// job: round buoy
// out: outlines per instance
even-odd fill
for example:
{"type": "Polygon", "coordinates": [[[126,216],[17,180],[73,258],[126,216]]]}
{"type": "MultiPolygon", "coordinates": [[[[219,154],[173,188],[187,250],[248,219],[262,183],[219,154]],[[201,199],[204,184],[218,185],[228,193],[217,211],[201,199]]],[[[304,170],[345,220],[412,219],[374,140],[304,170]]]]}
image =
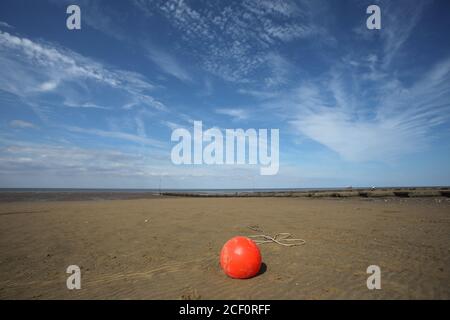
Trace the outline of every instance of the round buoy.
{"type": "Polygon", "coordinates": [[[260,251],[256,243],[247,237],[237,236],[226,242],[221,251],[220,258],[220,263],[222,268],[227,275],[233,278],[244,279],[253,277],[259,272],[261,265],[261,256],[260,251]]]}

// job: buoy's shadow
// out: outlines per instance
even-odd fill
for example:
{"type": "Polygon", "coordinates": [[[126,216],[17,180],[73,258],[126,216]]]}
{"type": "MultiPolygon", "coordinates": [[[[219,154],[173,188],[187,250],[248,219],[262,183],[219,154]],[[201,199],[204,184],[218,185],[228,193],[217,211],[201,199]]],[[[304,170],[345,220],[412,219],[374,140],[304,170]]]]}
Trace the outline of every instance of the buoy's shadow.
{"type": "Polygon", "coordinates": [[[261,266],[259,271],[255,276],[255,277],[259,276],[263,274],[267,271],[267,265],[263,262],[262,261],[261,266]]]}

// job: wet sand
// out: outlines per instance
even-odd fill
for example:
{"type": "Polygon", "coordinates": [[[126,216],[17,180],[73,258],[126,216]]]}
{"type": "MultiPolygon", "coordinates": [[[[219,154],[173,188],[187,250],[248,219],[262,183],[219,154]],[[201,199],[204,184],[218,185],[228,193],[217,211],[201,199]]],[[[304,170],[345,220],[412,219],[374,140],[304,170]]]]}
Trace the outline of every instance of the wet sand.
{"type": "Polygon", "coordinates": [[[443,197],[413,198],[317,198],[295,197],[225,198],[155,197],[147,199],[84,201],[5,201],[0,203],[0,299],[263,299],[450,299],[450,200],[443,197]],[[259,276],[246,280],[229,279],[220,269],[218,256],[222,245],[233,236],[258,234],[247,226],[257,226],[269,235],[281,232],[290,232],[294,237],[305,239],[306,245],[288,248],[271,243],[260,245],[264,266],[259,276]],[[81,266],[81,290],[67,290],[66,285],[66,268],[70,265],[81,266]],[[381,290],[367,290],[368,265],[378,265],[381,269],[381,290]]]}

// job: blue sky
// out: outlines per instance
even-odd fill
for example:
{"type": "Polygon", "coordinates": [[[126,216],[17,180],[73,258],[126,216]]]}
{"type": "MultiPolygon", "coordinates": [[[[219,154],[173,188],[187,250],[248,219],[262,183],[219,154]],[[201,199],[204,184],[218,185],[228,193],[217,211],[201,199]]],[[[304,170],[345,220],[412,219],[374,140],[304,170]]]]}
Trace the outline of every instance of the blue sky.
{"type": "Polygon", "coordinates": [[[163,188],[270,188],[423,185],[450,185],[450,40],[450,3],[444,0],[426,1],[255,1],[170,1],[131,0],[127,1],[41,1],[3,0],[0,7],[0,187],[157,188],[161,179],[163,188]],[[195,120],[203,121],[204,128],[280,128],[280,170],[276,176],[260,176],[258,166],[244,165],[237,166],[173,165],[170,158],[172,129],[183,127],[191,130],[195,120]],[[66,27],[66,6],[77,3],[81,9],[81,30],[70,31],[66,27]],[[366,8],[372,4],[380,5],[382,16],[382,30],[368,30],[366,8]]]}

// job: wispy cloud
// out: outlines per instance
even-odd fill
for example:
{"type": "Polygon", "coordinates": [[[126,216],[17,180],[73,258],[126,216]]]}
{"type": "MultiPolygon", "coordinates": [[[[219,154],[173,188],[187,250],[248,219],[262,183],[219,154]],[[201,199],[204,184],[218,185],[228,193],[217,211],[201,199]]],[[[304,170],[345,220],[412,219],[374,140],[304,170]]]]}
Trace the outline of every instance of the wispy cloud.
{"type": "Polygon", "coordinates": [[[152,47],[148,47],[148,57],[161,69],[168,74],[173,76],[178,79],[182,81],[192,81],[190,76],[172,55],[159,49],[152,47]]]}
{"type": "MultiPolygon", "coordinates": [[[[127,41],[129,38],[126,32],[120,27],[120,23],[124,20],[122,13],[111,8],[111,3],[107,1],[103,1],[99,0],[95,1],[89,0],[77,0],[76,2],[82,9],[82,23],[93,29],[103,33],[111,37],[121,41],[127,41]],[[84,10],[85,8],[89,9],[84,10]]],[[[70,0],[47,0],[62,8],[68,8],[66,7],[74,3],[74,1],[70,0]]]]}
{"type": "Polygon", "coordinates": [[[244,89],[239,89],[238,92],[242,94],[247,95],[260,99],[264,100],[265,99],[269,99],[277,97],[280,93],[275,91],[269,91],[265,90],[265,91],[260,90],[244,89]]]}
{"type": "Polygon", "coordinates": [[[109,107],[102,106],[92,103],[87,102],[83,103],[75,103],[71,101],[67,101],[66,99],[63,104],[64,106],[72,108],[87,108],[98,109],[107,110],[111,110],[111,108],[109,107]]]}
{"type": "Polygon", "coordinates": [[[250,82],[252,73],[262,69],[266,62],[267,49],[276,44],[314,36],[322,32],[316,26],[303,11],[303,4],[290,1],[259,1],[247,0],[242,2],[224,3],[209,2],[200,9],[192,7],[185,1],[149,1],[142,0],[134,2],[140,9],[152,15],[161,14],[166,17],[168,22],[181,33],[181,37],[189,46],[196,45],[195,54],[201,62],[204,69],[226,80],[243,83],[250,82]]]}
{"type": "Polygon", "coordinates": [[[270,68],[270,73],[264,80],[267,87],[271,88],[280,86],[287,83],[290,70],[294,69],[293,65],[286,59],[279,54],[273,53],[269,53],[266,58],[267,60],[267,64],[270,68]]]}
{"type": "Polygon", "coordinates": [[[72,132],[98,136],[99,137],[117,139],[135,143],[140,144],[146,145],[158,148],[166,147],[166,143],[151,138],[143,137],[144,136],[123,132],[113,131],[109,131],[97,129],[85,128],[74,126],[62,126],[62,128],[72,132]]]}
{"type": "Polygon", "coordinates": [[[395,4],[390,2],[383,2],[383,31],[382,35],[384,42],[385,65],[389,66],[391,62],[399,52],[401,48],[410,37],[421,18],[424,11],[431,1],[421,1],[412,6],[408,1],[402,0],[405,5],[401,5],[400,1],[396,1],[395,4]],[[399,17],[403,17],[400,20],[399,17]]]}
{"type": "Polygon", "coordinates": [[[132,153],[126,153],[121,151],[104,149],[97,150],[68,145],[24,143],[18,142],[0,148],[0,173],[4,174],[25,173],[42,173],[48,177],[55,173],[59,175],[68,176],[83,174],[105,174],[131,176],[142,174],[146,172],[145,157],[141,155],[132,153]]]}
{"type": "Polygon", "coordinates": [[[144,102],[149,106],[161,110],[165,110],[166,106],[147,93],[155,87],[140,74],[133,72],[111,68],[74,52],[49,43],[39,43],[26,38],[22,38],[0,31],[0,51],[2,55],[0,59],[0,66],[3,71],[0,77],[0,89],[32,102],[36,93],[43,93],[51,91],[62,84],[80,86],[80,80],[93,81],[101,85],[110,87],[128,94],[130,98],[144,102]]]}
{"type": "Polygon", "coordinates": [[[249,115],[247,111],[243,109],[229,108],[220,108],[215,110],[217,112],[216,113],[229,116],[236,120],[242,120],[247,119],[249,115]]]}
{"type": "Polygon", "coordinates": [[[12,26],[6,22],[2,21],[0,21],[0,27],[7,28],[13,28],[13,26],[12,26]]]}
{"type": "MultiPolygon", "coordinates": [[[[59,186],[79,187],[86,184],[91,187],[107,187],[109,182],[124,187],[124,182],[128,184],[132,181],[131,187],[141,186],[146,187],[158,187],[160,177],[163,181],[163,187],[187,188],[187,183],[194,187],[200,178],[207,180],[227,177],[238,181],[243,178],[248,179],[256,175],[257,167],[245,166],[235,166],[210,167],[202,166],[188,169],[177,166],[173,166],[167,158],[158,158],[157,154],[143,154],[139,152],[113,150],[105,148],[85,148],[68,144],[53,144],[33,143],[18,141],[13,141],[0,148],[0,175],[4,178],[14,177],[17,182],[23,174],[28,181],[30,176],[42,179],[37,186],[47,186],[47,182],[53,180],[51,185],[55,186],[55,181],[64,180],[64,184],[59,186]]],[[[3,179],[0,185],[4,186],[3,179]]],[[[25,185],[34,185],[28,182],[25,185]]]]}
{"type": "Polygon", "coordinates": [[[38,91],[43,92],[47,92],[52,91],[57,88],[58,84],[58,82],[54,81],[47,81],[43,83],[38,87],[38,91]]]}
{"type": "Polygon", "coordinates": [[[13,120],[10,122],[10,126],[14,128],[37,128],[37,126],[32,123],[26,121],[20,120],[13,120]]]}
{"type": "Polygon", "coordinates": [[[179,128],[183,128],[184,126],[181,125],[181,124],[170,121],[164,120],[162,120],[161,123],[165,126],[172,130],[175,130],[179,128]]]}
{"type": "Polygon", "coordinates": [[[396,66],[392,63],[395,59],[404,57],[402,49],[408,41],[415,33],[424,14],[428,8],[433,2],[432,0],[426,0],[420,1],[412,5],[409,1],[405,0],[391,1],[381,0],[378,4],[382,9],[382,28],[380,33],[367,29],[365,24],[361,23],[352,30],[361,39],[376,43],[380,40],[380,48],[383,68],[388,69],[396,66]]]}
{"type": "Polygon", "coordinates": [[[298,111],[297,118],[291,122],[300,133],[322,144],[338,153],[342,158],[352,161],[388,161],[402,155],[423,150],[432,138],[433,129],[448,122],[450,117],[450,58],[435,65],[425,74],[417,75],[417,81],[411,86],[407,86],[391,75],[390,81],[376,81],[367,87],[367,80],[363,79],[349,67],[331,70],[329,78],[303,85],[299,88],[296,107],[298,111]],[[366,84],[366,90],[361,89],[366,84]],[[367,94],[367,88],[372,88],[367,94]],[[349,74],[353,77],[345,76],[349,74]]]}

